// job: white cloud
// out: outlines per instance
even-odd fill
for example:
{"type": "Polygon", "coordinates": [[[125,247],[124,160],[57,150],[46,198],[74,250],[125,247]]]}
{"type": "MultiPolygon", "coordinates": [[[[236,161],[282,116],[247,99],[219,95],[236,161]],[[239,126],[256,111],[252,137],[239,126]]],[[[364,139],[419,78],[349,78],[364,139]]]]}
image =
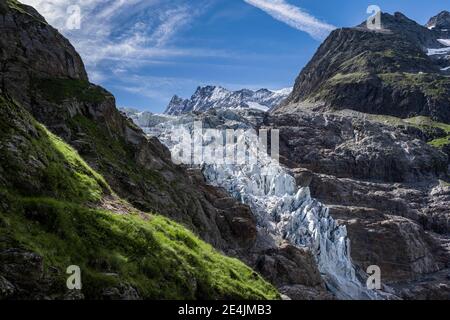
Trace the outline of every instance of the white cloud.
{"type": "Polygon", "coordinates": [[[305,12],[300,8],[290,4],[283,0],[244,0],[245,2],[258,8],[264,11],[276,19],[296,29],[306,32],[316,39],[321,40],[325,38],[336,27],[321,21],[305,12]]]}
{"type": "Polygon", "coordinates": [[[157,46],[161,46],[165,45],[170,38],[181,28],[189,23],[193,15],[189,7],[184,6],[173,9],[167,11],[162,13],[160,18],[162,22],[155,31],[152,35],[151,39],[155,42],[157,46]]]}
{"type": "Polygon", "coordinates": [[[111,68],[117,68],[116,64],[120,64],[122,68],[134,68],[141,65],[150,64],[159,59],[168,59],[178,56],[210,56],[216,54],[212,51],[197,49],[179,49],[170,45],[180,30],[185,27],[202,12],[201,0],[194,8],[190,1],[184,0],[169,1],[161,0],[21,0],[21,2],[35,7],[47,20],[50,24],[62,32],[70,40],[82,57],[91,76],[96,79],[105,79],[97,75],[107,73],[104,69],[109,63],[111,68]],[[67,28],[68,8],[73,5],[80,7],[81,17],[81,25],[80,29],[71,30],[67,28]]]}

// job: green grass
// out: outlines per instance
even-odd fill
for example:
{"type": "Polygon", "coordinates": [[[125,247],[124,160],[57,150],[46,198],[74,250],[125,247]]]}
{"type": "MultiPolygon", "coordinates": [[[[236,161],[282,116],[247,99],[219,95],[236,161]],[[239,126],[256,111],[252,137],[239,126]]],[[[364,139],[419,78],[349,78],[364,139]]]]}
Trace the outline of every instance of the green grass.
{"type": "MultiPolygon", "coordinates": [[[[66,292],[66,268],[71,265],[79,265],[82,271],[83,293],[88,300],[102,298],[102,290],[124,284],[132,285],[143,299],[278,299],[279,295],[276,289],[243,263],[223,255],[198,238],[184,227],[160,216],[139,214],[137,210],[129,209],[120,214],[95,208],[103,197],[113,192],[102,176],[88,166],[76,151],[33,119],[30,114],[8,98],[0,96],[0,249],[19,248],[36,253],[43,257],[47,276],[51,277],[53,285],[50,294],[60,296],[66,292]]],[[[111,152],[120,151],[113,148],[111,152]]],[[[116,159],[122,155],[117,153],[116,159]]]]}
{"type": "Polygon", "coordinates": [[[421,73],[386,73],[378,75],[383,82],[388,85],[401,88],[407,90],[419,90],[428,96],[434,99],[444,99],[449,100],[450,86],[450,78],[433,74],[421,73]]]}
{"type": "Polygon", "coordinates": [[[442,136],[436,138],[429,141],[428,140],[428,144],[438,149],[442,149],[450,144],[450,124],[434,121],[429,117],[424,116],[420,116],[404,119],[399,118],[391,116],[381,115],[366,115],[369,119],[378,122],[388,125],[397,127],[400,126],[411,126],[421,130],[424,132],[429,133],[434,129],[438,129],[443,132],[442,136]]]}
{"type": "Polygon", "coordinates": [[[6,0],[6,1],[8,5],[11,9],[14,9],[22,13],[24,13],[26,14],[25,10],[20,6],[22,5],[19,1],[15,0],[6,0]]]}
{"type": "Polygon", "coordinates": [[[369,75],[370,74],[362,72],[358,72],[356,73],[342,74],[340,73],[336,75],[327,81],[331,84],[338,84],[355,83],[366,80],[369,75]]]}
{"type": "Polygon", "coordinates": [[[50,78],[48,79],[34,79],[34,86],[47,101],[53,102],[59,104],[69,99],[75,99],[80,102],[95,103],[100,103],[104,101],[112,95],[100,87],[91,84],[87,81],[74,79],[62,79],[50,78]]]}
{"type": "MultiPolygon", "coordinates": [[[[17,198],[10,202],[13,211],[6,213],[0,213],[0,233],[1,237],[0,248],[18,247],[33,251],[44,257],[45,267],[60,271],[54,281],[61,285],[60,289],[63,293],[66,276],[64,272],[69,265],[79,265],[82,271],[83,294],[89,299],[100,298],[102,289],[124,283],[132,285],[144,299],[278,299],[279,295],[276,290],[242,262],[222,255],[181,226],[161,216],[151,216],[148,221],[137,215],[118,215],[107,211],[88,209],[79,205],[43,198],[17,198]]],[[[3,199],[9,197],[3,193],[3,199]]]]}
{"type": "Polygon", "coordinates": [[[0,147],[2,155],[0,159],[0,171],[5,181],[3,186],[14,190],[19,194],[28,195],[31,191],[34,195],[53,197],[74,202],[98,201],[105,194],[110,194],[111,190],[101,175],[91,169],[75,150],[49,131],[45,127],[34,120],[28,113],[14,103],[0,96],[0,147]]]}

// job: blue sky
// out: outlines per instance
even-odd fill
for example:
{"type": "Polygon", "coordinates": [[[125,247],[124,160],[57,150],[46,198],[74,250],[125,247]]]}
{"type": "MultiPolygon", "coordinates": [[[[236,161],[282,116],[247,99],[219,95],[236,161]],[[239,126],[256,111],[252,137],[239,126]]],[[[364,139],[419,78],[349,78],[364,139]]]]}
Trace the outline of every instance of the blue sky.
{"type": "Polygon", "coordinates": [[[187,99],[199,85],[220,85],[233,90],[243,88],[257,89],[261,88],[278,89],[291,86],[303,66],[308,62],[323,39],[333,28],[356,25],[367,18],[366,10],[369,5],[376,4],[385,12],[400,11],[423,25],[432,16],[445,9],[450,10],[450,2],[441,0],[371,0],[324,1],[310,0],[81,0],[20,0],[37,8],[46,19],[70,39],[85,61],[91,81],[105,87],[116,96],[118,107],[129,107],[161,113],[175,93],[187,99]],[[80,14],[80,28],[71,30],[67,22],[74,11],[69,8],[77,4],[80,14]]]}

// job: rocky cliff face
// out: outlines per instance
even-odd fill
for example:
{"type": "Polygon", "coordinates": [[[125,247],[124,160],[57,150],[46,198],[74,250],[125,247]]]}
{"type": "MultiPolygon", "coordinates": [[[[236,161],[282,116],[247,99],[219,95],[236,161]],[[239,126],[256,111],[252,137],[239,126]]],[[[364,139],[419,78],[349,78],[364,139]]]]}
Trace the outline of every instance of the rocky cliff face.
{"type": "Polygon", "coordinates": [[[296,81],[293,92],[281,107],[276,111],[289,112],[302,105],[319,110],[351,109],[372,114],[384,114],[406,118],[420,115],[429,116],[436,120],[450,121],[450,103],[448,98],[450,94],[450,83],[446,73],[450,64],[447,58],[450,48],[445,40],[450,38],[449,30],[443,29],[429,29],[414,22],[399,12],[393,15],[381,14],[382,30],[368,30],[364,24],[353,28],[346,28],[335,30],[320,47],[314,57],[302,71],[296,81]]]}
{"type": "Polygon", "coordinates": [[[216,108],[233,109],[257,109],[266,111],[279,105],[290,93],[293,89],[289,88],[276,91],[272,91],[267,89],[262,89],[255,91],[245,89],[233,92],[221,87],[213,86],[208,86],[204,87],[199,87],[191,98],[185,100],[175,95],[170,102],[165,112],[168,115],[178,115],[191,112],[204,112],[210,109],[216,108]]]}
{"type": "Polygon", "coordinates": [[[363,269],[373,264],[380,266],[385,283],[394,287],[401,282],[399,296],[407,298],[418,298],[432,296],[449,299],[449,283],[443,274],[448,273],[450,258],[449,236],[450,200],[448,173],[447,157],[418,138],[406,127],[383,123],[379,119],[353,113],[343,115],[303,113],[293,114],[273,115],[267,118],[266,126],[280,129],[282,163],[292,169],[299,185],[310,186],[312,195],[330,207],[331,216],[346,225],[351,243],[353,261],[363,269]],[[424,280],[436,276],[438,280],[424,280]]]}

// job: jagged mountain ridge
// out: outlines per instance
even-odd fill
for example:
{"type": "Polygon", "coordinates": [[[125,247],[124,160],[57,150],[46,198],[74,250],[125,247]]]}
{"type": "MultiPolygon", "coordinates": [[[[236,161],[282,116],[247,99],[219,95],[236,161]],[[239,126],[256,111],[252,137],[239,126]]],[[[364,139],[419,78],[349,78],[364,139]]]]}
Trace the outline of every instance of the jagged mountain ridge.
{"type": "Polygon", "coordinates": [[[430,29],[450,29],[450,12],[445,10],[444,10],[437,15],[431,18],[427,24],[425,25],[430,29]]]}
{"type": "Polygon", "coordinates": [[[436,28],[430,29],[417,23],[400,13],[391,14],[383,13],[381,16],[382,30],[370,30],[363,24],[353,28],[343,28],[333,31],[320,47],[312,59],[301,72],[297,79],[292,93],[275,112],[290,112],[301,106],[329,110],[351,109],[367,113],[392,115],[404,118],[422,115],[441,121],[450,121],[450,81],[448,73],[450,47],[446,41],[450,36],[450,30],[436,28]]]}
{"type": "MultiPolygon", "coordinates": [[[[444,272],[449,260],[434,247],[435,231],[445,240],[445,223],[449,188],[439,184],[437,179],[444,175],[446,160],[443,154],[429,151],[422,141],[395,129],[374,125],[375,129],[348,119],[303,115],[298,119],[285,115],[283,119],[266,119],[269,127],[285,126],[282,138],[285,147],[283,156],[293,162],[307,159],[320,174],[297,172],[298,183],[307,185],[310,176],[314,176],[314,192],[329,201],[337,201],[342,207],[332,207],[332,214],[347,221],[358,261],[362,266],[378,260],[391,281],[405,280],[409,286],[404,293],[405,297],[441,298],[448,292],[445,275],[435,283],[430,282],[436,271],[444,272]],[[409,185],[374,184],[373,180],[381,180],[379,174],[392,167],[404,170],[403,174],[395,177],[395,181],[414,183],[424,177],[427,186],[418,191],[409,185]],[[357,181],[363,185],[359,191],[355,181],[348,178],[356,169],[366,181],[357,181]],[[412,278],[420,280],[422,275],[424,280],[411,290],[412,278]],[[361,206],[381,206],[376,208],[353,207],[355,203],[361,206]],[[400,154],[402,161],[396,166],[396,154],[400,154]],[[391,144],[388,157],[383,156],[387,148],[391,144]],[[405,192],[412,193],[411,198],[405,196],[405,192]],[[426,288],[417,293],[419,286],[426,288]],[[429,208],[423,208],[423,200],[429,208]],[[295,150],[296,145],[304,150],[295,150]],[[330,173],[338,175],[330,178],[330,173]]],[[[9,85],[2,86],[15,96],[29,98],[26,107],[77,149],[90,164],[104,174],[111,187],[141,208],[158,208],[165,214],[182,222],[220,249],[226,251],[230,242],[233,250],[253,247],[257,235],[249,208],[239,204],[222,190],[206,185],[198,171],[191,174],[171,164],[167,150],[154,139],[143,139],[143,133],[118,113],[111,94],[101,88],[85,82],[75,82],[64,74],[63,78],[43,79],[41,84],[13,82],[20,91],[9,85]]],[[[254,263],[255,268],[291,296],[310,299],[324,296],[324,286],[312,257],[308,252],[284,243],[281,247],[252,253],[242,258],[254,263]]],[[[25,264],[40,268],[40,264],[34,264],[36,256],[15,251],[7,251],[0,261],[16,267],[28,257],[25,264]]],[[[128,286],[109,289],[109,297],[122,298],[133,292],[128,286]]],[[[10,69],[27,56],[19,51],[19,60],[14,62],[14,55],[9,55],[11,46],[0,49],[7,54],[7,64],[10,69]]],[[[41,211],[32,206],[25,214],[42,222],[41,211]]],[[[1,210],[10,206],[8,197],[1,197],[1,210]]],[[[0,219],[0,227],[10,230],[10,220],[0,219]]],[[[22,141],[24,137],[12,134],[12,140],[16,143],[22,141]]],[[[2,77],[16,79],[5,68],[2,77]]],[[[34,157],[29,159],[32,168],[39,165],[34,157]]],[[[120,213],[120,203],[105,203],[114,206],[120,213]]],[[[42,202],[38,208],[45,206],[45,211],[52,207],[42,202]]],[[[192,274],[188,271],[185,279],[193,280],[192,274]]],[[[14,142],[10,151],[17,156],[14,142]]],[[[191,282],[186,281],[189,288],[197,286],[191,282]]],[[[172,230],[168,225],[161,225],[163,229],[172,230]]],[[[9,284],[0,279],[1,285],[9,284]]],[[[102,243],[110,245],[106,238],[102,243]]]]}
{"type": "Polygon", "coordinates": [[[203,112],[213,108],[252,108],[266,111],[275,107],[281,103],[290,93],[292,89],[287,88],[276,91],[272,91],[267,89],[262,89],[255,91],[247,89],[236,91],[230,91],[219,86],[206,86],[204,87],[198,87],[196,91],[190,99],[183,99],[175,95],[170,102],[164,113],[168,115],[178,115],[190,112],[203,112]]]}

